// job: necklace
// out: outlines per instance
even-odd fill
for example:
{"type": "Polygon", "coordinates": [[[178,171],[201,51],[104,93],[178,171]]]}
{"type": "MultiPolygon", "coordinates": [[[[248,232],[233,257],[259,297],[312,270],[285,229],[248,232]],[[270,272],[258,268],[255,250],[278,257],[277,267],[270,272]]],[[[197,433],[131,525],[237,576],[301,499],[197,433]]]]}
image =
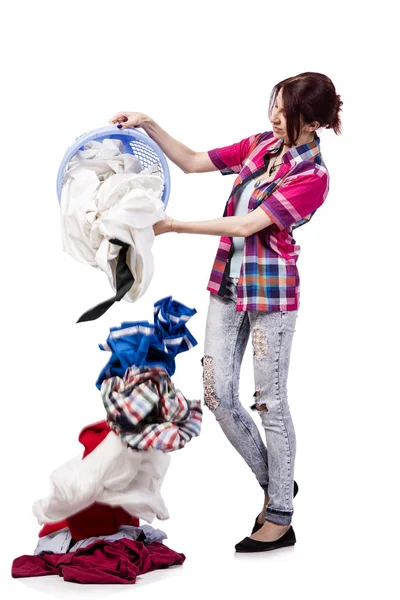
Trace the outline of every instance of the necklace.
{"type": "MultiPolygon", "coordinates": [[[[271,167],[268,167],[267,170],[268,174],[267,177],[270,177],[275,171],[279,166],[283,164],[282,162],[276,164],[276,162],[281,155],[283,149],[283,145],[275,157],[274,161],[271,167]]],[[[265,179],[261,178],[261,179],[256,180],[255,187],[259,187],[259,186],[264,184],[265,183],[265,179]]]]}
{"type": "Polygon", "coordinates": [[[277,164],[276,163],[276,162],[278,158],[281,154],[281,149],[278,154],[275,158],[275,159],[272,165],[269,169],[269,176],[274,173],[277,168],[284,163],[281,162],[277,164]]]}
{"type": "Polygon", "coordinates": [[[282,164],[282,162],[277,164],[276,163],[276,158],[275,160],[269,171],[269,176],[274,173],[277,168],[282,164]]]}

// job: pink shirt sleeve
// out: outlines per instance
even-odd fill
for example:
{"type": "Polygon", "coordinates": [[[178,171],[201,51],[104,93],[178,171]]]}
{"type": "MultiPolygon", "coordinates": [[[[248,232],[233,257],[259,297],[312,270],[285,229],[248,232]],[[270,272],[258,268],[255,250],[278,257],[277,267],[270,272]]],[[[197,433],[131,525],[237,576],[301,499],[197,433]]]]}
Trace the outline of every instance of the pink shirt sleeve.
{"type": "Polygon", "coordinates": [[[223,175],[235,173],[238,174],[242,168],[244,160],[248,157],[251,144],[260,134],[256,134],[244,139],[237,143],[208,151],[208,155],[215,166],[220,170],[223,175]]]}
{"type": "Polygon", "coordinates": [[[298,221],[311,216],[314,211],[321,206],[325,199],[329,188],[329,182],[327,173],[322,170],[313,169],[296,175],[289,176],[288,179],[260,204],[265,212],[281,230],[291,226],[298,221]]]}

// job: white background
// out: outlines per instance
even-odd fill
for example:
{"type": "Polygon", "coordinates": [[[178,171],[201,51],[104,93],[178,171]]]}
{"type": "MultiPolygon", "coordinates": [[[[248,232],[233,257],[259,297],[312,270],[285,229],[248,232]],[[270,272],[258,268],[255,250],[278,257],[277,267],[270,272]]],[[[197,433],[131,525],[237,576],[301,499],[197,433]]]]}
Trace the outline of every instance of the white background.
{"type": "MultiPolygon", "coordinates": [[[[237,1],[168,2],[104,1],[16,2],[3,14],[1,27],[2,91],[1,181],[2,359],[2,476],[1,597],[5,599],[129,597],[215,597],[310,598],[395,597],[398,557],[398,384],[398,115],[393,79],[397,78],[398,43],[392,2],[326,2],[312,3],[237,1]],[[139,110],[152,116],[166,131],[195,150],[208,150],[270,128],[267,111],[271,89],[280,80],[304,71],[323,72],[332,79],[343,100],[343,136],[321,131],[321,150],[331,176],[331,189],[325,204],[295,236],[302,249],[300,260],[301,304],[291,361],[289,399],[297,435],[296,479],[300,486],[293,522],[298,541],[294,548],[256,555],[234,555],[234,544],[249,534],[263,497],[253,475],[225,438],[205,406],[202,435],[174,455],[162,492],[172,517],[159,524],[168,534],[167,545],[187,555],[184,566],[145,575],[133,586],[78,586],[56,577],[12,580],[10,571],[13,558],[34,552],[39,527],[31,511],[32,501],[47,494],[52,469],[82,451],[77,439],[82,426],[103,418],[104,410],[94,381],[108,358],[97,346],[120,321],[152,319],[153,303],[168,294],[198,311],[188,324],[199,345],[178,358],[174,381],[188,398],[202,398],[201,359],[208,299],[207,282],[218,243],[218,237],[169,234],[155,238],[155,274],[146,295],[134,305],[122,301],[94,323],[74,324],[83,311],[111,295],[105,274],[80,264],[62,252],[55,181],[65,149],[82,133],[104,126],[118,110],[139,110]]],[[[181,220],[202,220],[220,217],[234,178],[215,173],[186,175],[170,163],[172,185],[168,215],[181,220]]],[[[248,347],[241,375],[242,402],[248,407],[253,393],[252,356],[248,347]]]]}

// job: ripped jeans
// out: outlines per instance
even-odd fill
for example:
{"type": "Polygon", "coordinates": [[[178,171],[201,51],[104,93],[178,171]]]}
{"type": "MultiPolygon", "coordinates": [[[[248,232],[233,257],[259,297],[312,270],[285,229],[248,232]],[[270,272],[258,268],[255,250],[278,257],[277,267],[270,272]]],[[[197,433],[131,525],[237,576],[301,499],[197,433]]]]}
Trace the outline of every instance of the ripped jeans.
{"type": "Polygon", "coordinates": [[[287,398],[287,381],[291,348],[298,311],[271,312],[261,311],[236,311],[236,299],[237,279],[228,279],[228,293],[224,298],[210,292],[210,302],[207,317],[203,366],[204,400],[215,416],[227,438],[250,467],[269,500],[266,510],[266,520],[283,525],[290,524],[293,513],[293,485],[296,448],[296,439],[287,398]],[[250,334],[252,338],[255,387],[253,402],[265,432],[266,442],[265,446],[254,420],[241,404],[239,398],[239,381],[240,367],[250,334]]]}

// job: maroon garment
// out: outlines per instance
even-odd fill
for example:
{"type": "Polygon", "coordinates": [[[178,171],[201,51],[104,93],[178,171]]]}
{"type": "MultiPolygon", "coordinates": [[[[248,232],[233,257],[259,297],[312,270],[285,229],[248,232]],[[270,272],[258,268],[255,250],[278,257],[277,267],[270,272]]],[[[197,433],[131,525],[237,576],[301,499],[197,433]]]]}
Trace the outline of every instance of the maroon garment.
{"type": "Polygon", "coordinates": [[[96,502],[87,508],[69,517],[65,520],[44,525],[39,533],[39,537],[43,537],[61,529],[68,527],[71,533],[72,538],[77,541],[91,537],[95,537],[103,535],[110,535],[116,533],[122,525],[139,526],[139,519],[130,515],[121,506],[112,506],[96,502]]]}
{"type": "Polygon", "coordinates": [[[124,584],[135,583],[137,576],[150,571],[168,567],[172,565],[181,565],[185,560],[185,555],[172,550],[162,543],[154,542],[146,546],[141,542],[131,540],[124,538],[113,542],[98,540],[89,546],[68,554],[45,554],[33,556],[25,555],[15,559],[12,566],[12,578],[32,577],[58,574],[67,581],[81,583],[114,584],[119,583],[124,584]]]}
{"type": "Polygon", "coordinates": [[[120,525],[139,526],[139,519],[132,516],[119,506],[112,506],[96,502],[82,511],[75,514],[66,519],[67,525],[70,531],[72,538],[76,541],[92,537],[114,534],[120,529],[120,525]]]}

